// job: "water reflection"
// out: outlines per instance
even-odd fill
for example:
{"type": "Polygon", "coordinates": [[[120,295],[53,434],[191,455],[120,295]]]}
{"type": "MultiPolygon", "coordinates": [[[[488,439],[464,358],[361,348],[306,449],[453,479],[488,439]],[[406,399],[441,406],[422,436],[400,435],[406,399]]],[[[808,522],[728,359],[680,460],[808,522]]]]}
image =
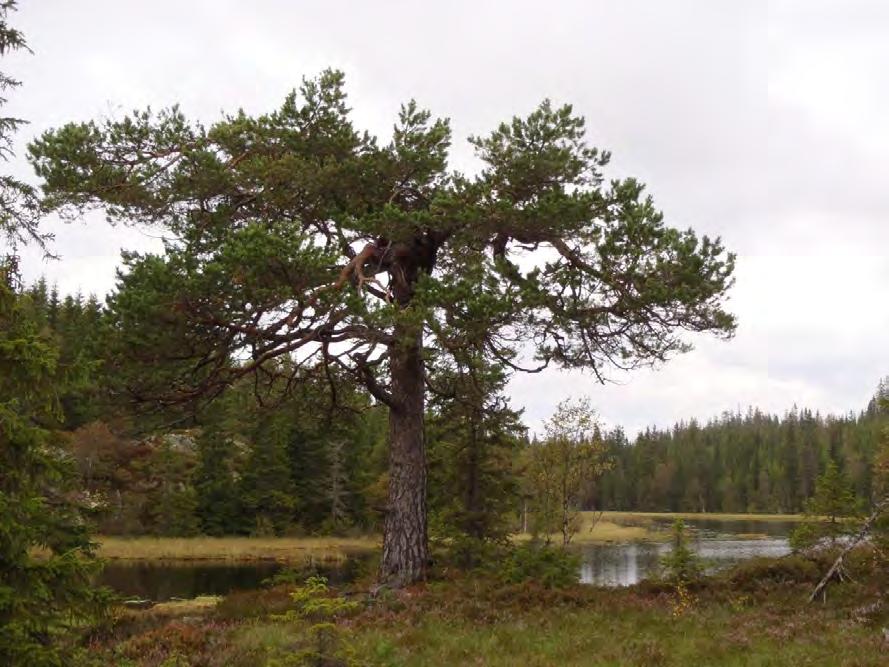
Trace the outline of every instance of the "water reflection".
{"type": "MultiPolygon", "coordinates": [[[[229,564],[168,562],[158,563],[109,563],[101,574],[98,583],[108,586],[123,596],[162,601],[175,597],[188,598],[200,595],[224,595],[233,591],[259,588],[263,580],[275,574],[283,566],[267,561],[241,564],[229,564]]],[[[787,537],[794,526],[793,522],[748,520],[734,521],[692,519],[685,522],[691,531],[690,544],[702,558],[710,571],[719,570],[751,557],[760,556],[778,557],[789,553],[787,537]],[[761,539],[743,539],[740,535],[760,535],[761,539]]],[[[580,578],[583,583],[605,586],[627,586],[658,574],[660,558],[671,548],[666,543],[624,543],[617,544],[586,545],[581,547],[582,559],[580,578]]],[[[355,555],[340,565],[316,566],[305,572],[305,577],[315,572],[325,575],[335,583],[350,581],[367,565],[367,557],[355,555]]],[[[667,520],[657,519],[651,522],[657,528],[667,529],[671,523],[667,520]]]]}
{"type": "MultiPolygon", "coordinates": [[[[791,522],[747,520],[743,521],[699,520],[686,520],[686,525],[691,529],[690,546],[703,559],[707,570],[711,572],[726,568],[746,559],[759,556],[780,557],[790,552],[787,537],[795,524],[791,522]],[[758,539],[740,538],[739,535],[768,535],[758,539]]],[[[622,544],[585,545],[581,547],[582,561],[580,579],[582,583],[604,586],[628,586],[658,574],[660,559],[670,548],[669,544],[657,543],[631,543],[622,544]]],[[[669,522],[656,521],[656,527],[667,527],[669,522]]]]}
{"type": "Polygon", "coordinates": [[[593,584],[604,586],[620,586],[631,585],[656,573],[660,557],[668,548],[664,545],[648,543],[588,545],[582,548],[582,562],[580,579],[582,583],[593,584]]]}
{"type": "Polygon", "coordinates": [[[190,563],[152,563],[148,562],[122,563],[107,563],[98,579],[98,584],[107,586],[124,598],[136,598],[157,601],[166,601],[172,598],[190,598],[202,595],[224,595],[236,590],[244,590],[260,588],[263,580],[275,574],[282,566],[274,562],[263,562],[239,564],[190,563]]]}
{"type": "MultiPolygon", "coordinates": [[[[285,568],[283,564],[272,561],[239,563],[189,562],[178,561],[154,562],[109,562],[98,576],[97,583],[110,588],[124,598],[137,598],[160,602],[176,598],[191,598],[204,595],[226,595],[237,590],[249,590],[261,588],[264,581],[285,568]]],[[[324,576],[332,583],[339,584],[352,581],[366,570],[369,558],[364,554],[353,554],[349,559],[341,563],[319,563],[297,567],[297,581],[316,574],[324,576]]]]}

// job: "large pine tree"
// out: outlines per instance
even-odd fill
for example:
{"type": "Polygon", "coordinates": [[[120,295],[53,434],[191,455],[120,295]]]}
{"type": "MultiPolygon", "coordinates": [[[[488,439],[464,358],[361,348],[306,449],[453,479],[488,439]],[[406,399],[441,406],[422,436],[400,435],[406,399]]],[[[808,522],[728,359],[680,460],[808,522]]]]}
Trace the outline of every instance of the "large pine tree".
{"type": "Polygon", "coordinates": [[[337,369],[365,387],[389,412],[389,472],[380,578],[395,585],[425,577],[427,563],[425,403],[430,356],[451,354],[448,344],[467,311],[483,313],[485,325],[478,341],[487,359],[513,369],[541,367],[589,368],[601,379],[613,365],[625,368],[660,362],[686,349],[683,330],[730,335],[735,322],[722,306],[735,264],[720,242],[670,227],[636,179],[606,181],[603,172],[610,155],[586,144],[584,121],[570,109],[545,102],[528,116],[502,124],[487,136],[470,139],[485,167],[472,179],[447,169],[451,127],[411,103],[402,108],[391,141],[384,145],[351,124],[340,72],[327,71],[289,96],[279,110],[253,118],[240,111],[209,126],[189,122],[177,108],[157,114],[142,111],[117,122],[72,124],[45,134],[29,149],[49,205],[72,214],[100,205],[113,221],[161,226],[170,231],[164,255],[126,255],[115,303],[118,330],[134,346],[129,358],[145,361],[143,397],[172,389],[183,399],[214,396],[245,375],[258,374],[259,385],[269,380],[269,361],[289,357],[288,378],[275,378],[279,386],[291,386],[309,377],[330,378],[337,369]],[[164,355],[179,362],[163,372],[157,363],[164,355]]]}

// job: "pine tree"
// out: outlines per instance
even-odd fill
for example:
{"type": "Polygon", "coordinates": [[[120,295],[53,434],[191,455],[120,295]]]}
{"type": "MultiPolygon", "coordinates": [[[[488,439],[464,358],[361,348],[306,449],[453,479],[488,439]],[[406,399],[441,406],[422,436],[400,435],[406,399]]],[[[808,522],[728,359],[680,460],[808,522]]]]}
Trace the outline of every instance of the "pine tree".
{"type": "MultiPolygon", "coordinates": [[[[192,536],[200,532],[197,514],[198,501],[192,481],[192,473],[196,463],[194,453],[190,451],[184,451],[173,443],[178,439],[173,434],[160,437],[147,464],[153,488],[148,496],[146,525],[151,526],[151,531],[158,535],[176,537],[192,536]]],[[[186,436],[180,439],[192,443],[191,436],[186,436]]]]}
{"type": "Polygon", "coordinates": [[[723,304],[734,269],[734,257],[719,240],[671,227],[637,179],[606,179],[609,153],[587,144],[585,122],[571,107],[544,101],[527,116],[502,123],[485,136],[468,140],[485,166],[471,179],[449,169],[451,125],[410,101],[402,107],[390,141],[382,142],[353,126],[340,72],[327,70],[289,95],[277,111],[254,117],[238,112],[211,124],[190,122],[179,109],[137,112],[125,119],[67,125],[43,134],[28,150],[50,208],[69,212],[100,205],[114,221],[167,229],[163,254],[127,254],[113,304],[120,337],[143,366],[142,396],[177,394],[180,401],[215,396],[249,373],[263,383],[270,359],[297,359],[281,387],[340,372],[389,409],[389,486],[379,578],[398,586],[425,578],[428,565],[427,482],[425,427],[428,363],[452,353],[449,330],[467,309],[484,314],[480,343],[488,360],[520,371],[519,354],[529,342],[539,364],[592,370],[600,378],[616,365],[625,368],[653,365],[687,349],[685,331],[731,335],[736,323],[723,304]],[[160,370],[158,359],[181,362],[160,370]]]}

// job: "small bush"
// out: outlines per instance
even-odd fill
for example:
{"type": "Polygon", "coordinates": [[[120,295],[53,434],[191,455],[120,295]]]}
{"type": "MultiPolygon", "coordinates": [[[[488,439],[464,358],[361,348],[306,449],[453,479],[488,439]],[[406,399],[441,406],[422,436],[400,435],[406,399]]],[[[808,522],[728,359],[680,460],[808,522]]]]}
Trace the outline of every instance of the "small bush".
{"type": "Polygon", "coordinates": [[[579,556],[566,550],[535,542],[531,542],[515,548],[506,556],[499,570],[500,577],[507,583],[535,582],[548,588],[564,588],[576,584],[579,578],[580,562],[579,556]]]}
{"type": "Polygon", "coordinates": [[[353,614],[359,610],[359,603],[336,596],[330,595],[326,577],[313,576],[306,580],[305,585],[290,593],[291,600],[295,607],[283,614],[273,616],[274,620],[290,621],[301,619],[305,619],[319,622],[332,620],[353,614]]]}
{"type": "Polygon", "coordinates": [[[271,616],[274,620],[292,623],[303,628],[304,640],[283,655],[270,656],[268,663],[270,667],[289,667],[322,665],[326,667],[345,667],[355,664],[351,646],[342,638],[340,630],[332,621],[353,614],[360,610],[359,604],[331,594],[328,588],[326,578],[314,576],[306,580],[305,584],[289,594],[295,607],[285,613],[271,616]]]}
{"type": "Polygon", "coordinates": [[[822,572],[815,562],[798,555],[793,555],[777,559],[761,557],[749,559],[735,566],[728,574],[728,579],[733,588],[746,591],[752,591],[787,584],[814,583],[820,579],[822,572]]]}
{"type": "Polygon", "coordinates": [[[462,571],[470,571],[488,566],[492,563],[500,563],[506,548],[504,544],[489,540],[480,539],[464,535],[458,535],[441,544],[441,548],[436,551],[436,557],[437,563],[445,567],[453,567],[462,571]]]}
{"type": "Polygon", "coordinates": [[[686,584],[700,578],[703,571],[701,560],[688,546],[688,538],[686,529],[682,519],[678,519],[674,522],[672,537],[672,551],[661,558],[661,566],[664,572],[665,579],[675,584],[686,584]]]}
{"type": "Polygon", "coordinates": [[[212,648],[220,645],[220,630],[206,625],[199,626],[178,621],[173,621],[163,626],[133,638],[121,644],[117,650],[118,664],[123,664],[128,660],[140,665],[151,666],[190,664],[195,657],[202,655],[212,648]]]}

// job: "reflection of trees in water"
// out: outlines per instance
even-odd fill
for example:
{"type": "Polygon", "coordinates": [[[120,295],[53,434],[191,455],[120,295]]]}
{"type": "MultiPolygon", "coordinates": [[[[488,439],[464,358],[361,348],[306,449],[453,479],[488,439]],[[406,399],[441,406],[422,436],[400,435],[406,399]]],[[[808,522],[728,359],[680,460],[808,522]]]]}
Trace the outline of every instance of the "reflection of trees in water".
{"type": "MultiPolygon", "coordinates": [[[[264,581],[280,571],[287,566],[274,562],[262,561],[248,563],[224,564],[183,562],[147,563],[109,563],[99,576],[97,584],[107,586],[122,596],[161,601],[177,598],[190,598],[202,595],[224,595],[236,590],[248,590],[261,588],[264,581]]],[[[344,583],[352,581],[366,569],[368,557],[365,553],[352,555],[343,563],[323,563],[295,567],[298,580],[317,574],[325,576],[333,583],[344,583]]]]}
{"type": "MultiPolygon", "coordinates": [[[[698,529],[693,538],[691,546],[696,553],[703,558],[708,571],[719,570],[749,558],[760,556],[776,557],[789,553],[787,534],[794,524],[787,522],[746,521],[740,522],[714,521],[690,522],[698,529]],[[748,534],[762,534],[777,535],[766,539],[742,539],[729,537],[733,533],[737,535],[748,534]],[[734,531],[725,530],[730,525],[734,531]]],[[[660,557],[670,549],[669,544],[647,543],[584,545],[582,549],[581,582],[605,586],[620,586],[631,585],[658,574],[660,557]]]]}
{"type": "Polygon", "coordinates": [[[125,564],[108,564],[99,578],[99,583],[108,587],[122,595],[162,601],[175,597],[189,598],[201,595],[222,595],[234,590],[260,588],[263,580],[273,575],[282,567],[278,564],[265,562],[239,565],[177,564],[155,564],[151,563],[125,564]]]}

